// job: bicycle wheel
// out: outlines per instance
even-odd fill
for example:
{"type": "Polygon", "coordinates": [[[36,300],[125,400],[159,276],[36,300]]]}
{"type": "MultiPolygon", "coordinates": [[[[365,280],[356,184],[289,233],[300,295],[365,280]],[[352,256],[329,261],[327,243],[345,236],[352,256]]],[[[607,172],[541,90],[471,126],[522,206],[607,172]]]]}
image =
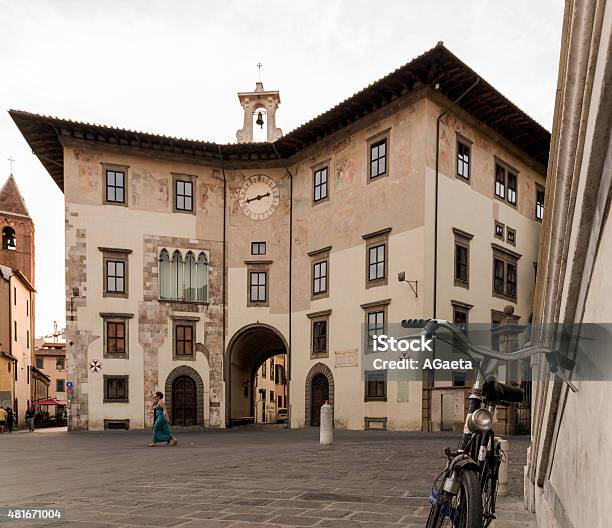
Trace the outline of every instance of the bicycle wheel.
{"type": "Polygon", "coordinates": [[[482,528],[482,498],[479,477],[475,470],[461,469],[459,474],[461,485],[457,495],[452,495],[440,490],[437,495],[435,501],[432,505],[426,525],[427,528],[482,528]]]}

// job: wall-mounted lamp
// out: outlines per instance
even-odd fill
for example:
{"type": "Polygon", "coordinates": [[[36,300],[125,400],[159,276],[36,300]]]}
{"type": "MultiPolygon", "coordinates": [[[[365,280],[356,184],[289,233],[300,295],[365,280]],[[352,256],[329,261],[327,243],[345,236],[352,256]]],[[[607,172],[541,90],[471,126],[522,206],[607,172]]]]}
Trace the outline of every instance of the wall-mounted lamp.
{"type": "Polygon", "coordinates": [[[398,273],[398,281],[401,282],[406,282],[410,287],[415,295],[415,298],[418,298],[418,281],[414,281],[406,280],[406,275],[404,271],[398,273]]]}

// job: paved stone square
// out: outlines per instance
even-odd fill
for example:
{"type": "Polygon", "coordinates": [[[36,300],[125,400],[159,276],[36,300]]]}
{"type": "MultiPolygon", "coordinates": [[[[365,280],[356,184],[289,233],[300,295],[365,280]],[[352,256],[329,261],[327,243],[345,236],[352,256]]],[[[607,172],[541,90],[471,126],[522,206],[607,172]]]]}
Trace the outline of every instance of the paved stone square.
{"type": "MultiPolygon", "coordinates": [[[[443,448],[456,445],[458,434],[336,431],[334,446],[319,446],[317,429],[287,430],[278,426],[250,426],[236,429],[177,434],[180,446],[148,448],[149,435],[143,432],[70,433],[41,431],[0,435],[0,449],[3,459],[0,481],[0,505],[65,507],[67,521],[7,523],[16,526],[75,526],[87,528],[128,527],[278,528],[297,527],[345,528],[391,528],[424,526],[429,506],[427,498],[433,481],[444,465],[443,448]]],[[[510,437],[510,497],[501,498],[496,528],[534,527],[532,515],[522,510],[522,475],[528,437],[510,437]]]]}

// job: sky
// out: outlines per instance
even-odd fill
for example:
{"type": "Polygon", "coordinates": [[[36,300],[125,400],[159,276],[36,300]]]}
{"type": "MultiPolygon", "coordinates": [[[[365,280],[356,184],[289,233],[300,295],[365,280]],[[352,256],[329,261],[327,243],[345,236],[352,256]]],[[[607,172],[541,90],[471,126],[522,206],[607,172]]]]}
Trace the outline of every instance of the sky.
{"type": "Polygon", "coordinates": [[[65,323],[63,195],[28,146],[7,113],[10,108],[77,120],[181,137],[234,143],[236,130],[242,127],[242,111],[235,93],[254,89],[258,76],[257,64],[262,62],[261,79],[267,90],[280,90],[281,104],[277,113],[277,125],[287,132],[319,114],[440,42],[544,127],[551,129],[559,57],[563,7],[562,0],[451,0],[380,0],[376,2],[357,0],[248,1],[74,0],[0,0],[0,186],[10,173],[9,157],[15,158],[13,172],[36,226],[36,336],[49,335],[56,320],[61,329],[65,323]]]}

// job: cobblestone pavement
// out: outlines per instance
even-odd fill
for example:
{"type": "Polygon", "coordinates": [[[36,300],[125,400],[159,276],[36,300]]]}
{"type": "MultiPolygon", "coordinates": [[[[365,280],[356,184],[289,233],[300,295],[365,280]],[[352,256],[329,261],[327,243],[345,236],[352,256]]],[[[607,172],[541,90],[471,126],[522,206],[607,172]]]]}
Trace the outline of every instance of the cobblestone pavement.
{"type": "MultiPolygon", "coordinates": [[[[0,449],[3,459],[0,481],[0,505],[63,507],[67,520],[60,522],[22,522],[5,524],[19,526],[76,526],[86,528],[126,527],[279,528],[391,528],[424,526],[428,510],[428,497],[432,482],[444,465],[443,448],[456,445],[458,434],[446,434],[336,431],[334,446],[318,445],[318,429],[288,430],[273,426],[249,426],[232,430],[179,434],[180,446],[148,448],[149,436],[142,432],[73,433],[27,432],[0,435],[0,449]]],[[[496,528],[534,527],[533,516],[522,510],[522,474],[528,438],[513,436],[510,440],[510,496],[501,500],[496,528]]]]}

